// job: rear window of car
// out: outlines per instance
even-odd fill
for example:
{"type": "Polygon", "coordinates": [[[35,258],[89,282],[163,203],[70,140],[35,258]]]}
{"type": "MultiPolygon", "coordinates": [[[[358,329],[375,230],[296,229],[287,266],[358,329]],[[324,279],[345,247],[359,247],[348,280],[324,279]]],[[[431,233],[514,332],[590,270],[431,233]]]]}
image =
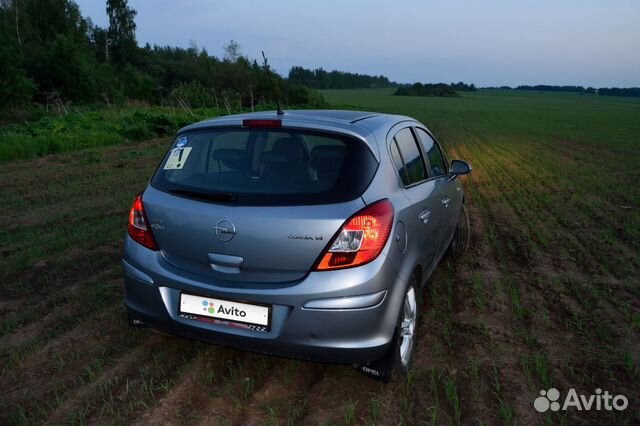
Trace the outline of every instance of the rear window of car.
{"type": "Polygon", "coordinates": [[[307,204],[324,204],[348,201],[359,197],[369,184],[377,168],[377,162],[370,150],[362,141],[343,135],[284,129],[257,129],[217,128],[180,134],[163,160],[151,181],[153,188],[183,196],[244,204],[274,205],[307,204]]]}

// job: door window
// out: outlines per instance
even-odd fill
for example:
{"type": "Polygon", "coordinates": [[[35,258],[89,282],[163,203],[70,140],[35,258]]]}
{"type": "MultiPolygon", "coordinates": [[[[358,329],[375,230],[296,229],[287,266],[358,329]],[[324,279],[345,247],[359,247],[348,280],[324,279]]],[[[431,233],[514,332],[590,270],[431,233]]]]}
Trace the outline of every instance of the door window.
{"type": "Polygon", "coordinates": [[[432,177],[442,176],[448,174],[446,163],[443,155],[437,143],[433,139],[424,129],[416,128],[417,133],[420,139],[425,152],[427,153],[432,177]]]}
{"type": "Polygon", "coordinates": [[[393,159],[395,163],[404,185],[408,186],[426,179],[427,177],[423,158],[416,141],[410,128],[404,128],[397,133],[394,137],[391,149],[393,159]],[[395,159],[396,155],[400,158],[395,159]]]}

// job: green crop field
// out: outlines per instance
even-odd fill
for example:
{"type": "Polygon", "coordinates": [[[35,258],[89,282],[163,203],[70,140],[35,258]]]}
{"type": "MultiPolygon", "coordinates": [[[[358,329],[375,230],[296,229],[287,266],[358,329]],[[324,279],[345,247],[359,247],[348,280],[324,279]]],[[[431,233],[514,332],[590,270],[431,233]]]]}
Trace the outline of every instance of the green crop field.
{"type": "MultiPolygon", "coordinates": [[[[319,364],[264,356],[129,328],[122,302],[120,246],[133,196],[144,187],[171,140],[165,136],[142,141],[140,135],[129,137],[119,123],[100,127],[101,143],[84,142],[73,127],[56,154],[27,159],[51,152],[45,130],[35,136],[32,147],[20,150],[21,136],[31,134],[19,126],[0,134],[0,356],[0,424],[62,423],[215,424],[385,424],[640,424],[640,100],[615,97],[511,91],[481,91],[452,98],[397,97],[389,90],[323,91],[332,107],[406,114],[421,120],[436,133],[451,158],[465,159],[474,167],[471,175],[464,178],[472,227],[472,248],[459,263],[442,262],[423,295],[415,366],[408,377],[385,385],[362,376],[350,366],[319,364]],[[627,396],[630,405],[625,411],[534,411],[533,402],[541,390],[553,387],[591,396],[597,389],[627,396]]],[[[138,116],[140,132],[148,131],[147,118],[138,116]]],[[[90,138],[91,123],[76,126],[90,138]]],[[[115,120],[113,111],[94,120],[115,120]]],[[[141,135],[162,136],[166,128],[141,135]]],[[[170,117],[162,125],[176,124],[170,117]]]]}

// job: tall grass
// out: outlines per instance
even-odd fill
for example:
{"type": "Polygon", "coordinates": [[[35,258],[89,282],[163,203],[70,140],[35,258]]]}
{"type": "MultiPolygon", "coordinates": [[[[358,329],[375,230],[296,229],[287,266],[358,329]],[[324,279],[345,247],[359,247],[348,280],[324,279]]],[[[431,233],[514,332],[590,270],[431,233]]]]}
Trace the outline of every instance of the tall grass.
{"type": "Polygon", "coordinates": [[[0,129],[0,161],[23,159],[89,148],[95,148],[112,145],[128,141],[138,141],[170,135],[189,123],[220,115],[220,111],[213,109],[197,109],[191,114],[185,111],[159,107],[143,108],[139,107],[118,109],[105,109],[75,110],[66,115],[58,116],[46,115],[32,122],[8,125],[0,129]]]}

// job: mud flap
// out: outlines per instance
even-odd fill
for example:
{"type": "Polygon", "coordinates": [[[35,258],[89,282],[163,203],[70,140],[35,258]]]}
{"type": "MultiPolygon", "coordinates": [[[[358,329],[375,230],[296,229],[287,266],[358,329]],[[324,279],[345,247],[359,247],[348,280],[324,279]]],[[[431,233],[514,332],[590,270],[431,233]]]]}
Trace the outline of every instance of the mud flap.
{"type": "Polygon", "coordinates": [[[361,364],[354,364],[354,368],[370,378],[381,381],[385,383],[389,382],[392,376],[393,370],[396,363],[396,345],[394,342],[389,348],[386,353],[381,359],[361,364]]]}
{"type": "Polygon", "coordinates": [[[143,321],[132,316],[130,312],[128,312],[127,315],[129,325],[133,327],[147,327],[145,323],[143,321]]]}

